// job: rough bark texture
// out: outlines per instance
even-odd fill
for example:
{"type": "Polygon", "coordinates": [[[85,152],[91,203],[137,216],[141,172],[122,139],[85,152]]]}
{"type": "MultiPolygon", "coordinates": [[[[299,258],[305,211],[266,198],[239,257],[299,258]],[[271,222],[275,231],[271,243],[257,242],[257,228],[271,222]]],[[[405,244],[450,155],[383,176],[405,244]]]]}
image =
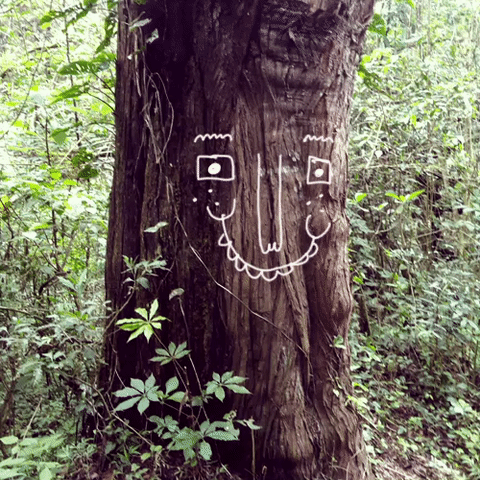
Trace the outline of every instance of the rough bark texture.
{"type": "MultiPolygon", "coordinates": [[[[348,228],[346,213],[348,116],[355,74],[367,24],[372,14],[373,0],[183,0],[147,1],[146,6],[125,0],[119,6],[119,32],[117,104],[117,156],[111,202],[106,279],[108,300],[119,318],[133,315],[133,309],[159,297],[163,314],[173,320],[168,336],[188,341],[201,378],[209,379],[212,371],[232,370],[248,379],[247,386],[254,394],[233,399],[239,418],[253,417],[263,428],[255,434],[256,472],[271,480],[329,479],[356,480],[371,478],[358,419],[347,398],[351,392],[347,335],[351,311],[350,277],[346,251],[348,228]],[[225,230],[244,260],[263,270],[297,261],[312,245],[306,231],[318,236],[330,225],[328,233],[316,241],[320,250],[304,265],[295,266],[290,274],[270,280],[252,278],[227,259],[227,248],[217,244],[223,232],[222,222],[211,219],[205,208],[219,216],[230,212],[235,199],[235,214],[225,222],[225,230]],[[149,292],[128,295],[122,255],[140,259],[154,259],[160,254],[167,260],[169,272],[160,271],[149,292]],[[230,154],[235,164],[234,182],[197,181],[196,168],[197,155],[230,154]],[[331,184],[306,184],[308,155],[330,160],[331,184]],[[233,139],[209,139],[193,142],[197,134],[228,133],[233,139]],[[168,293],[177,286],[186,289],[182,300],[168,301],[168,293]],[[280,252],[261,253],[259,236],[265,246],[276,241],[280,252]],[[170,225],[154,234],[143,231],[163,219],[170,225]],[[152,21],[142,28],[128,29],[136,20],[148,18],[152,21]],[[333,141],[302,141],[306,135],[331,137],[333,141]],[[257,221],[257,181],[260,188],[261,222],[257,221]],[[342,335],[347,348],[333,348],[333,340],[342,335]]],[[[119,378],[145,377],[151,367],[148,361],[153,347],[141,342],[126,343],[127,335],[116,330],[113,317],[106,330],[105,353],[107,364],[101,378],[104,389],[117,388],[119,378]]],[[[250,469],[251,437],[244,433],[236,458],[227,459],[239,468],[250,469]]]]}

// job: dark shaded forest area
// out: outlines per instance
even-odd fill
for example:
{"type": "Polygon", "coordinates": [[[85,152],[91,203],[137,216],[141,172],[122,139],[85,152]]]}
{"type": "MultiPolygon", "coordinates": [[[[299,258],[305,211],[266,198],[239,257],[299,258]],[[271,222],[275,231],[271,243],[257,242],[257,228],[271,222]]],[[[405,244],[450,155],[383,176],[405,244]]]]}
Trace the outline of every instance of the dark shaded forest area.
{"type": "MultiPolygon", "coordinates": [[[[169,286],[173,269],[170,253],[159,248],[148,258],[123,257],[121,286],[128,300],[112,308],[105,291],[109,207],[115,160],[115,106],[118,6],[115,0],[5,1],[0,6],[0,399],[0,479],[196,479],[269,478],[270,470],[257,464],[255,442],[263,438],[261,418],[237,415],[259,389],[249,392],[249,379],[219,363],[212,375],[198,361],[198,345],[188,343],[199,337],[183,325],[182,314],[192,306],[188,291],[212,281],[199,263],[199,286],[174,284],[160,301],[154,300],[159,282],[169,286]],[[122,331],[123,344],[147,357],[151,370],[126,376],[120,366],[105,363],[117,345],[106,332],[122,331]],[[243,474],[230,461],[241,444],[243,474]],[[173,311],[181,331],[170,337],[173,311]],[[223,415],[213,419],[210,411],[217,408],[223,415]],[[135,297],[138,303],[128,312],[129,301],[135,297]]],[[[480,6],[476,0],[377,0],[357,72],[350,116],[347,213],[350,223],[348,252],[354,308],[348,337],[338,334],[329,345],[339,358],[351,358],[352,389],[334,388],[331,393],[360,418],[373,479],[480,480],[480,184],[479,173],[480,151],[480,6]]],[[[144,235],[168,235],[171,218],[156,218],[141,227],[144,235]]],[[[151,20],[143,15],[120,27],[132,34],[148,26],[151,20]]],[[[147,47],[159,41],[159,32],[152,27],[145,41],[147,47]]],[[[354,478],[337,470],[335,480],[354,478]]],[[[199,319],[208,310],[198,309],[199,319]]]]}

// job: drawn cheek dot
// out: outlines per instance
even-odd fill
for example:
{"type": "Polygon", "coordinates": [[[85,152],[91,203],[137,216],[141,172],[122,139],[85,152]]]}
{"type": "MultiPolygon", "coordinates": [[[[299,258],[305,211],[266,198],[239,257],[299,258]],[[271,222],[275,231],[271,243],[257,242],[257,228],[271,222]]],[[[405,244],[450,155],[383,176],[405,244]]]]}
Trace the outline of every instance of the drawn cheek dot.
{"type": "Polygon", "coordinates": [[[208,173],[211,175],[216,175],[220,172],[221,168],[220,164],[216,162],[213,163],[208,166],[208,173]]]}
{"type": "Polygon", "coordinates": [[[314,176],[317,178],[319,178],[323,176],[324,172],[324,170],[320,168],[319,168],[314,171],[314,176]]]}

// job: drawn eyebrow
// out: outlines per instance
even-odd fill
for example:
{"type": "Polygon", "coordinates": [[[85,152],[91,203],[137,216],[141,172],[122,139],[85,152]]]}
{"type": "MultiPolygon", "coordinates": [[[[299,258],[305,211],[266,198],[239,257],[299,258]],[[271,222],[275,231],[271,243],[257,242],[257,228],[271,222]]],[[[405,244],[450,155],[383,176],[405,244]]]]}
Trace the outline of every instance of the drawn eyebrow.
{"type": "Polygon", "coordinates": [[[197,135],[194,140],[194,144],[195,143],[199,140],[205,141],[207,139],[224,139],[229,138],[227,139],[232,140],[232,135],[230,134],[218,134],[212,133],[214,134],[209,134],[197,135]]]}
{"type": "Polygon", "coordinates": [[[308,141],[308,140],[317,141],[321,141],[325,142],[329,141],[333,143],[334,143],[334,141],[331,137],[327,137],[310,135],[306,135],[303,140],[304,143],[308,141]]]}

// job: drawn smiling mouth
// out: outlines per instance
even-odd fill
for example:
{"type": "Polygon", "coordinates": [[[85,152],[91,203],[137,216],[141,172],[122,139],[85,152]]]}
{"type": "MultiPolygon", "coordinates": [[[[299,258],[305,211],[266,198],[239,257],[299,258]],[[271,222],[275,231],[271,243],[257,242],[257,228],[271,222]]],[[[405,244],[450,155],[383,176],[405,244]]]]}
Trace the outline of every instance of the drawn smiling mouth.
{"type": "Polygon", "coordinates": [[[312,215],[308,215],[305,222],[305,230],[307,234],[311,239],[310,245],[307,251],[301,257],[294,261],[287,264],[276,267],[268,268],[260,268],[244,260],[240,254],[236,250],[228,234],[226,227],[226,220],[233,216],[236,208],[236,203],[234,198],[232,211],[228,214],[223,214],[219,217],[213,214],[208,206],[207,211],[211,218],[222,223],[223,232],[218,241],[219,246],[227,248],[227,258],[234,263],[235,268],[240,272],[245,271],[250,278],[255,279],[262,278],[269,283],[274,280],[279,276],[286,276],[293,272],[293,268],[303,265],[310,259],[316,255],[319,249],[316,241],[326,235],[332,226],[330,222],[326,229],[319,235],[313,235],[309,228],[309,223],[312,215]]]}

